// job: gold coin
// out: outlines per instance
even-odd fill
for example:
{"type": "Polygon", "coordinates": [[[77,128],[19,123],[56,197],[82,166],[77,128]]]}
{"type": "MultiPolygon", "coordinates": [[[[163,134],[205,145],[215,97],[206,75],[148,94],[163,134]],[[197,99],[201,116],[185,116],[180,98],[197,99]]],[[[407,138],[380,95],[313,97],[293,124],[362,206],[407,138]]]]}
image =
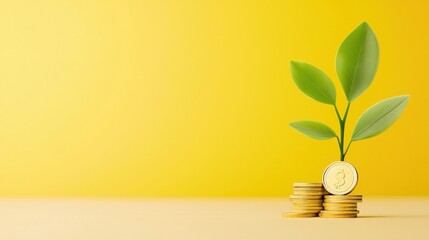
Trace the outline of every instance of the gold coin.
{"type": "Polygon", "coordinates": [[[324,210],[329,211],[355,211],[359,209],[351,207],[346,208],[342,208],[330,207],[324,207],[324,210]]]}
{"type": "Polygon", "coordinates": [[[327,203],[339,203],[337,204],[346,203],[353,203],[362,202],[362,200],[352,199],[339,200],[333,199],[324,199],[324,202],[327,203]]]}
{"type": "Polygon", "coordinates": [[[320,191],[324,191],[326,190],[322,187],[312,188],[297,187],[292,188],[295,190],[293,191],[307,191],[305,192],[309,191],[307,192],[320,191]]]}
{"type": "Polygon", "coordinates": [[[316,191],[312,192],[298,191],[294,191],[294,195],[305,195],[318,196],[325,195],[324,192],[318,192],[316,191]]]}
{"type": "Polygon", "coordinates": [[[333,194],[340,195],[344,195],[349,193],[356,187],[358,180],[358,175],[357,171],[353,165],[347,162],[341,161],[337,161],[330,164],[325,170],[323,174],[323,185],[328,192],[333,194]]]}
{"type": "Polygon", "coordinates": [[[312,203],[315,204],[313,203],[321,204],[323,203],[323,199],[290,199],[290,200],[294,205],[295,203],[297,204],[310,203],[308,204],[312,203]]]}
{"type": "Polygon", "coordinates": [[[322,187],[318,187],[314,188],[308,187],[294,187],[294,189],[293,187],[294,191],[307,191],[311,192],[316,191],[327,191],[322,187]]]}
{"type": "Polygon", "coordinates": [[[294,190],[309,191],[325,191],[324,187],[322,186],[318,187],[293,187],[294,190]]]}
{"type": "Polygon", "coordinates": [[[347,214],[344,210],[342,213],[340,213],[329,211],[324,210],[320,211],[321,214],[328,215],[358,215],[359,212],[351,211],[347,212],[347,214]]]}
{"type": "Polygon", "coordinates": [[[326,194],[325,199],[349,199],[353,200],[355,199],[362,200],[362,195],[327,195],[326,194]]]}
{"type": "Polygon", "coordinates": [[[311,192],[295,191],[294,190],[293,195],[307,195],[318,196],[322,196],[326,195],[326,193],[318,191],[311,192]]]}
{"type": "Polygon", "coordinates": [[[318,213],[322,210],[318,209],[317,210],[311,209],[307,209],[309,210],[305,209],[294,209],[290,212],[299,213],[318,213]]]}
{"type": "Polygon", "coordinates": [[[323,187],[323,184],[321,183],[308,183],[303,182],[299,183],[295,183],[294,182],[293,187],[323,187]]]}
{"type": "Polygon", "coordinates": [[[353,203],[333,203],[325,202],[324,201],[323,206],[328,207],[357,207],[357,202],[353,203]]]}
{"type": "Polygon", "coordinates": [[[315,195],[319,196],[323,196],[327,194],[326,193],[322,191],[303,191],[295,190],[293,193],[293,195],[310,195],[315,196],[315,195]]]}
{"type": "Polygon", "coordinates": [[[302,195],[290,195],[290,199],[305,199],[312,200],[312,199],[316,200],[321,199],[322,201],[323,196],[319,196],[318,194],[318,196],[302,195]]]}
{"type": "Polygon", "coordinates": [[[321,213],[326,214],[347,214],[345,215],[350,214],[358,214],[359,212],[359,210],[346,211],[342,211],[336,210],[338,211],[334,211],[328,210],[330,211],[324,210],[320,211],[321,213]]]}
{"type": "Polygon", "coordinates": [[[356,214],[344,215],[330,215],[319,213],[319,217],[324,218],[357,218],[357,215],[356,214]]]}
{"type": "Polygon", "coordinates": [[[319,217],[322,218],[357,218],[357,215],[327,215],[319,214],[319,217]]]}
{"type": "Polygon", "coordinates": [[[316,217],[319,215],[316,213],[303,213],[291,212],[287,212],[289,213],[285,213],[281,216],[288,218],[305,218],[312,217],[316,217]]]}
{"type": "Polygon", "coordinates": [[[323,207],[321,203],[299,203],[293,202],[292,205],[293,203],[294,207],[323,207]]]}
{"type": "Polygon", "coordinates": [[[324,209],[323,206],[294,206],[294,209],[298,209],[299,210],[303,209],[308,210],[322,210],[324,209]]]}

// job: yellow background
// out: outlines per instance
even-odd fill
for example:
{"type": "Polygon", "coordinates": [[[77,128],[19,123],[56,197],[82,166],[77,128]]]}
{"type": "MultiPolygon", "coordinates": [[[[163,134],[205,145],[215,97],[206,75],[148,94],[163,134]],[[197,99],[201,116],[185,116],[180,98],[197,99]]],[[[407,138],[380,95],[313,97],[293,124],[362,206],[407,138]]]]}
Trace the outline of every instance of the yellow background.
{"type": "Polygon", "coordinates": [[[307,61],[323,69],[335,82],[341,110],[345,99],[335,74],[335,56],[338,46],[350,31],[362,21],[368,21],[379,39],[381,55],[379,70],[372,85],[352,106],[348,129],[348,136],[359,115],[368,107],[384,98],[409,93],[411,98],[405,113],[393,127],[378,137],[353,144],[347,157],[358,169],[361,178],[356,193],[368,195],[429,195],[428,128],[429,81],[428,77],[429,9],[422,1],[296,1],[95,1],[91,0],[49,1],[0,1],[0,195],[5,196],[286,196],[292,192],[292,183],[298,181],[320,181],[322,172],[329,163],[339,159],[336,141],[315,141],[299,134],[287,126],[288,122],[301,119],[321,120],[338,129],[333,107],[315,102],[303,95],[292,82],[289,70],[289,60],[307,61]]]}

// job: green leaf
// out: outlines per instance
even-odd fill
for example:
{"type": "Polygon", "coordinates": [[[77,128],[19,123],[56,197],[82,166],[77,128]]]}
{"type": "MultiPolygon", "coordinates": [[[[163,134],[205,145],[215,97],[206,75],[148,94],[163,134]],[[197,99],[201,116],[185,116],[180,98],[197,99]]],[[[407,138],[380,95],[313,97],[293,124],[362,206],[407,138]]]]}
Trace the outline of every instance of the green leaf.
{"type": "Polygon", "coordinates": [[[337,137],[336,133],[328,126],[320,122],[315,121],[303,120],[301,121],[297,121],[289,123],[290,126],[299,132],[309,137],[319,140],[325,140],[337,137]]]}
{"type": "Polygon", "coordinates": [[[334,105],[336,101],[336,92],[334,84],[331,80],[327,75],[317,68],[309,64],[295,61],[291,61],[290,67],[293,80],[298,87],[303,93],[317,101],[327,104],[331,104],[334,105]]]}
{"type": "Polygon", "coordinates": [[[348,101],[351,102],[359,96],[369,87],[372,82],[378,67],[379,61],[379,46],[375,35],[367,23],[363,22],[348,35],[339,48],[336,59],[336,71],[348,101]]]}
{"type": "Polygon", "coordinates": [[[409,99],[408,94],[403,96],[399,96],[386,99],[370,107],[367,111],[362,114],[357,123],[352,135],[352,141],[361,140],[376,136],[384,131],[392,125],[400,116],[404,110],[406,106],[409,99]]]}

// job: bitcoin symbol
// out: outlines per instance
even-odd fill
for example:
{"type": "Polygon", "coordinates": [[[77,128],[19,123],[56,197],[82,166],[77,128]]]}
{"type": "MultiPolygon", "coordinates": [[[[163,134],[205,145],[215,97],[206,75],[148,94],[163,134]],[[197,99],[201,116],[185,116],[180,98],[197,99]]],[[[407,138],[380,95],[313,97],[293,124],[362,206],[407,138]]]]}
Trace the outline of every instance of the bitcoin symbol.
{"type": "Polygon", "coordinates": [[[339,170],[336,174],[335,177],[337,180],[335,184],[334,184],[336,188],[337,189],[338,189],[344,185],[345,183],[345,178],[344,180],[345,176],[344,169],[339,170]]]}

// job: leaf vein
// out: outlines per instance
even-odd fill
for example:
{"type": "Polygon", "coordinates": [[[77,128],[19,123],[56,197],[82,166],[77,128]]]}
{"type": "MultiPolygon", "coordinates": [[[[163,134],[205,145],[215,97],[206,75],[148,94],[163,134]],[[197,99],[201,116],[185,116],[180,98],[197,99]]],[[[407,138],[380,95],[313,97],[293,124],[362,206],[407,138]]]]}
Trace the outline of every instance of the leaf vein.
{"type": "MultiPolygon", "coordinates": [[[[355,86],[356,80],[355,82],[356,78],[357,70],[360,64],[360,59],[362,55],[362,49],[364,49],[364,47],[363,47],[365,43],[365,37],[362,37],[360,46],[359,53],[356,66],[355,67],[351,85],[349,94],[351,94],[352,93],[355,86]]],[[[365,28],[364,36],[365,36],[367,31],[365,28]]]]}
{"type": "Polygon", "coordinates": [[[357,133],[356,136],[358,136],[365,131],[371,127],[377,122],[383,118],[398,107],[398,106],[402,104],[403,101],[400,102],[391,109],[384,114],[380,117],[375,120],[368,126],[357,133]]]}

